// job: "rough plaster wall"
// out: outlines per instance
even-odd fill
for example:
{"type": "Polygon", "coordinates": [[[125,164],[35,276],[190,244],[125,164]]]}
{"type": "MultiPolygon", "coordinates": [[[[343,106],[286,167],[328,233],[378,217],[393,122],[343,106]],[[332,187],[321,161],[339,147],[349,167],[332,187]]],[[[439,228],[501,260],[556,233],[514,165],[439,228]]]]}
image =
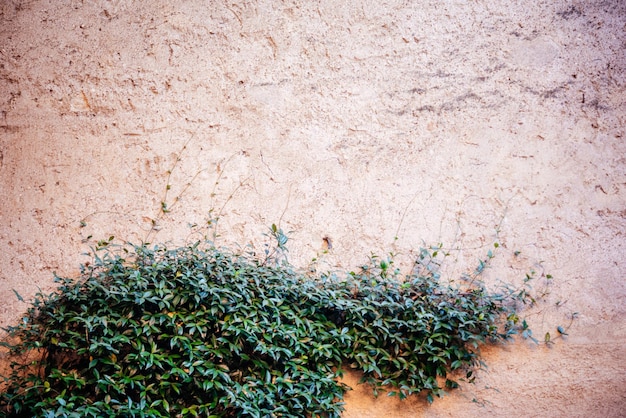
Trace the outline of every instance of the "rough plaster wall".
{"type": "Polygon", "coordinates": [[[488,370],[476,382],[427,408],[422,401],[373,400],[363,387],[349,394],[346,417],[473,416],[620,416],[625,404],[624,245],[625,218],[626,4],[619,1],[466,1],[172,2],[6,0],[0,6],[0,205],[0,327],[15,321],[26,306],[16,301],[12,288],[29,298],[40,288],[50,290],[52,271],[73,276],[89,245],[112,234],[120,240],[182,243],[203,236],[189,227],[219,215],[220,243],[263,246],[263,234],[273,222],[290,232],[290,261],[302,268],[318,257],[317,268],[354,268],[370,254],[393,251],[408,264],[421,245],[443,242],[452,252],[449,278],[473,265],[497,239],[503,244],[489,277],[515,282],[539,262],[555,278],[546,305],[528,318],[538,335],[567,322],[568,314],[580,312],[566,341],[560,340],[551,348],[520,343],[487,351],[488,370]],[[172,169],[166,201],[173,212],[158,218],[167,182],[172,169]],[[324,236],[332,238],[333,251],[322,254],[324,236]]]}

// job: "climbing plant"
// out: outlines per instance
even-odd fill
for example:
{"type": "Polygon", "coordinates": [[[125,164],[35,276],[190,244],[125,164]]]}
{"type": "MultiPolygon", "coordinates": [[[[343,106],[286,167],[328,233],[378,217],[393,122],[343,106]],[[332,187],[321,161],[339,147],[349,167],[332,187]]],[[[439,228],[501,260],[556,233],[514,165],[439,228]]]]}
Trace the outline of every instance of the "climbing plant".
{"type": "MultiPolygon", "coordinates": [[[[346,368],[362,371],[362,382],[401,398],[422,392],[430,403],[463,380],[471,382],[481,364],[480,349],[481,344],[503,342],[519,330],[528,331],[516,311],[529,297],[525,289],[489,292],[475,275],[454,285],[440,280],[434,250],[422,250],[409,274],[401,274],[391,258],[372,257],[361,267],[345,274],[331,273],[315,276],[297,271],[282,258],[244,255],[203,243],[172,249],[161,246],[129,245],[114,250],[107,240],[94,250],[93,261],[82,267],[79,280],[56,277],[59,290],[50,294],[38,294],[21,322],[6,329],[8,337],[2,344],[9,349],[13,362],[0,394],[0,413],[10,417],[31,416],[270,417],[339,417],[343,409],[342,398],[349,388],[338,380],[346,368]]],[[[275,225],[271,230],[281,251],[286,251],[287,237],[275,225]]]]}

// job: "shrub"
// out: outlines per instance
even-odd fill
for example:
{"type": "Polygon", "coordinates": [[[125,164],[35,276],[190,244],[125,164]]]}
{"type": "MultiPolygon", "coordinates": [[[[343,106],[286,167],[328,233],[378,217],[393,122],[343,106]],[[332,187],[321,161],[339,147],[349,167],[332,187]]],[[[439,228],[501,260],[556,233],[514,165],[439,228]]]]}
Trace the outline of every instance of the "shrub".
{"type": "Polygon", "coordinates": [[[117,252],[107,251],[101,258],[96,250],[93,263],[83,267],[79,281],[56,277],[60,284],[57,293],[38,295],[21,323],[7,329],[12,365],[0,398],[0,412],[12,416],[149,416],[153,417],[196,416],[223,417],[340,417],[343,395],[349,388],[338,381],[344,367],[361,370],[363,382],[403,398],[422,391],[429,401],[458,385],[459,377],[472,381],[474,371],[481,366],[479,347],[482,343],[504,341],[516,331],[516,293],[490,294],[476,279],[461,285],[442,284],[426,250],[419,258],[415,271],[404,278],[393,267],[393,261],[374,258],[356,272],[311,277],[298,272],[287,263],[278,264],[212,247],[189,246],[172,250],[144,245],[117,252]]]}

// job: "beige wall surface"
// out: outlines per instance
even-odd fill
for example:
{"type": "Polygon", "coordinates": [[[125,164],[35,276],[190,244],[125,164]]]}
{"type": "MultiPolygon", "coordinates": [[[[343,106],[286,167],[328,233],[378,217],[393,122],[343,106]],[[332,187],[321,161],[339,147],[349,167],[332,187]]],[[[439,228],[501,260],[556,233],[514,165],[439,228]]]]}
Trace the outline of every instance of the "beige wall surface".
{"type": "Polygon", "coordinates": [[[626,280],[626,122],[626,2],[618,0],[442,1],[253,1],[7,0],[0,2],[0,306],[0,327],[16,322],[27,305],[17,300],[13,289],[29,300],[39,290],[53,290],[52,272],[75,277],[86,252],[97,240],[115,236],[118,241],[183,243],[204,237],[208,220],[218,218],[219,244],[262,247],[268,226],[275,222],[290,234],[289,260],[298,267],[332,268],[351,270],[373,253],[395,252],[400,266],[409,266],[420,246],[441,243],[450,251],[444,276],[451,279],[473,266],[497,240],[501,245],[485,280],[519,283],[529,269],[554,276],[543,304],[525,313],[538,338],[568,324],[574,311],[578,314],[566,337],[549,346],[521,342],[484,349],[488,370],[480,372],[475,384],[465,386],[428,407],[422,399],[375,398],[350,375],[345,378],[356,389],[348,394],[345,417],[620,417],[626,409],[626,280]],[[159,215],[163,200],[172,212],[159,215]],[[325,252],[325,236],[332,241],[332,250],[325,252]]]}

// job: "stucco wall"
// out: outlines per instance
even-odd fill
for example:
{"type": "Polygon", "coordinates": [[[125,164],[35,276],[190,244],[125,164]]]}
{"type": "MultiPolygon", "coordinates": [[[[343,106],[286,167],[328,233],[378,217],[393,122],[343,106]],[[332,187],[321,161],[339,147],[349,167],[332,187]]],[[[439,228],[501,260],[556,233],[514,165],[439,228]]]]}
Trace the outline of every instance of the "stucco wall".
{"type": "Polygon", "coordinates": [[[312,1],[296,2],[122,1],[4,1],[0,9],[0,327],[16,321],[26,306],[15,299],[13,288],[28,299],[39,289],[52,289],[52,271],[75,276],[84,253],[94,241],[114,235],[119,240],[181,243],[203,235],[189,227],[219,215],[219,243],[262,246],[266,228],[274,222],[290,233],[290,262],[303,268],[318,258],[317,268],[354,268],[370,254],[394,251],[406,266],[419,246],[442,242],[451,252],[446,274],[450,278],[473,265],[497,239],[502,244],[488,278],[519,282],[530,267],[554,275],[549,297],[528,318],[538,337],[568,323],[570,314],[579,312],[566,338],[549,347],[522,342],[485,351],[488,369],[475,382],[428,407],[423,400],[373,399],[363,387],[348,394],[346,417],[620,416],[626,407],[625,324],[626,139],[626,3],[619,1],[312,1]],[[173,170],[166,202],[173,212],[159,218],[169,170],[173,170]],[[324,236],[332,240],[333,250],[323,254],[324,236]]]}

